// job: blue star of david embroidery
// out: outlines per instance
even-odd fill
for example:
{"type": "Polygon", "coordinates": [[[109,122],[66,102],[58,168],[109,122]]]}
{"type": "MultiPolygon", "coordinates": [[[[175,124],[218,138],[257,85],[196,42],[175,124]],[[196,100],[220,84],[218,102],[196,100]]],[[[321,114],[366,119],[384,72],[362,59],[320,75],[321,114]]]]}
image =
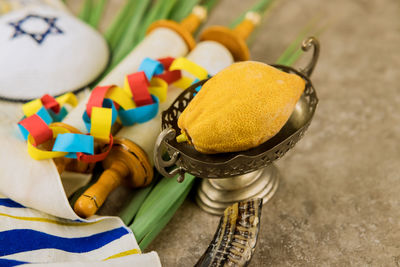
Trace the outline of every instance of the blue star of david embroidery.
{"type": "Polygon", "coordinates": [[[12,39],[22,35],[28,35],[40,45],[45,39],[48,35],[53,34],[63,34],[63,31],[55,25],[57,18],[53,17],[45,17],[37,15],[27,15],[26,17],[16,22],[10,22],[9,25],[13,26],[15,30],[15,32],[12,37],[12,39]],[[25,30],[23,26],[28,24],[35,20],[40,20],[47,24],[47,29],[41,32],[30,32],[27,30],[25,30]]]}

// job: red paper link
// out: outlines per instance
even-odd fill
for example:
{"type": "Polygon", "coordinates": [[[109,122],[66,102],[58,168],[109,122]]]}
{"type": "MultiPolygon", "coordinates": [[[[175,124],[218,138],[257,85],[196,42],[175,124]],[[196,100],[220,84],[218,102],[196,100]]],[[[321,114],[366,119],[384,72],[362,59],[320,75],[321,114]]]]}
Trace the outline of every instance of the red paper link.
{"type": "Polygon", "coordinates": [[[127,78],[132,95],[135,103],[137,107],[141,106],[148,105],[153,103],[153,101],[150,94],[148,89],[149,85],[150,85],[144,72],[142,71],[128,75],[127,78]]]}
{"type": "Polygon", "coordinates": [[[103,161],[108,155],[113,145],[113,137],[110,133],[110,141],[107,148],[103,153],[92,155],[88,155],[81,152],[78,152],[77,155],[77,159],[86,163],[95,163],[101,161],[103,161]]]}
{"type": "Polygon", "coordinates": [[[170,57],[164,57],[166,58],[161,58],[156,60],[158,61],[164,66],[164,70],[169,70],[169,68],[172,63],[175,59],[176,58],[170,57]]]}
{"type": "Polygon", "coordinates": [[[94,88],[86,105],[86,111],[88,116],[91,117],[91,112],[93,107],[102,107],[105,96],[109,88],[113,87],[115,85],[110,85],[112,86],[98,86],[95,88],[94,88]]]}
{"type": "Polygon", "coordinates": [[[60,109],[60,105],[56,100],[56,99],[48,94],[46,94],[42,96],[41,99],[40,99],[43,105],[47,110],[50,109],[57,114],[59,113],[60,109]]]}
{"type": "Polygon", "coordinates": [[[33,115],[23,120],[22,121],[18,123],[25,128],[32,136],[34,140],[34,144],[32,145],[36,146],[41,144],[48,140],[52,139],[53,137],[53,133],[52,131],[46,123],[36,114],[33,115]]]}
{"type": "Polygon", "coordinates": [[[181,71],[179,70],[174,70],[172,71],[167,71],[161,74],[157,75],[154,76],[154,77],[162,79],[169,84],[170,84],[180,79],[181,79],[181,71]]]}

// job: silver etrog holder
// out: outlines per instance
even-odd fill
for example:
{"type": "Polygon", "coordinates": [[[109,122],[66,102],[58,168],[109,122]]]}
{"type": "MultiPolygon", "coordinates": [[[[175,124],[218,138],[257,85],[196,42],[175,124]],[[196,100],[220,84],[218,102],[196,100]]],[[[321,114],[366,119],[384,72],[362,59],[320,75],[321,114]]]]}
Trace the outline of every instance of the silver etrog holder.
{"type": "Polygon", "coordinates": [[[176,136],[180,131],[177,125],[178,117],[197,93],[196,88],[204,84],[207,80],[201,81],[191,86],[180,95],[167,110],[162,113],[162,129],[155,146],[154,158],[155,166],[162,175],[169,177],[178,176],[178,181],[183,181],[186,172],[198,177],[203,178],[197,191],[196,201],[203,210],[213,214],[222,214],[226,207],[236,202],[254,198],[263,198],[265,204],[277,190],[279,183],[278,171],[273,162],[280,158],[300,140],[311,123],[318,101],[316,92],[309,78],[313,71],[319,57],[319,42],[313,36],[303,41],[302,48],[305,52],[313,47],[313,55],[307,67],[299,71],[291,67],[280,65],[272,65],[283,71],[296,74],[303,78],[306,83],[306,87],[291,116],[282,129],[272,138],[257,147],[244,151],[230,153],[212,154],[204,154],[196,151],[192,145],[185,143],[177,143],[176,136]],[[169,157],[164,157],[166,152],[169,157]]]}

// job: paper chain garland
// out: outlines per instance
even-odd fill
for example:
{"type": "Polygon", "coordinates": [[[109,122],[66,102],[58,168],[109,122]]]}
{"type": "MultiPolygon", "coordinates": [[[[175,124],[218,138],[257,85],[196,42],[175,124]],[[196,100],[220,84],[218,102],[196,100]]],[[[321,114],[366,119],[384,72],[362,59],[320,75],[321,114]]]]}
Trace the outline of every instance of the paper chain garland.
{"type": "Polygon", "coordinates": [[[123,88],[113,85],[96,87],[91,93],[82,118],[89,133],[85,134],[74,132],[67,128],[51,125],[51,123],[61,121],[68,114],[63,104],[77,105],[77,99],[71,92],[56,98],[46,95],[39,99],[34,100],[23,105],[24,117],[18,125],[28,145],[28,152],[32,158],[38,160],[62,157],[76,158],[82,161],[90,163],[101,161],[107,156],[113,145],[113,137],[111,133],[111,127],[117,121],[126,126],[149,121],[157,115],[160,102],[165,102],[167,95],[168,85],[172,83],[182,89],[186,88],[195,81],[207,78],[208,74],[205,69],[185,58],[175,58],[168,57],[156,60],[146,58],[142,61],[138,72],[126,76],[123,88]],[[108,145],[104,152],[96,155],[94,150],[96,141],[108,145]],[[194,76],[195,80],[182,76],[182,69],[194,76]],[[46,150],[48,146],[52,146],[52,150],[46,150]]]}

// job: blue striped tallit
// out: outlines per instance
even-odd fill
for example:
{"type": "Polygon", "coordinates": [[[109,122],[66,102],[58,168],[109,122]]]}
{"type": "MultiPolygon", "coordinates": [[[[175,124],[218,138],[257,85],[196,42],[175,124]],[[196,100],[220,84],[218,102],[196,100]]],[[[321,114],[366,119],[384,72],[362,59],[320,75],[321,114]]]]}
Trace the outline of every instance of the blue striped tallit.
{"type": "Polygon", "coordinates": [[[156,253],[140,254],[140,250],[130,229],[124,226],[121,220],[115,217],[101,218],[87,222],[76,220],[61,219],[23,206],[16,202],[0,195],[0,266],[16,266],[26,264],[40,264],[59,263],[55,266],[62,263],[81,263],[85,266],[95,265],[108,266],[122,265],[135,266],[161,266],[156,253]]]}

